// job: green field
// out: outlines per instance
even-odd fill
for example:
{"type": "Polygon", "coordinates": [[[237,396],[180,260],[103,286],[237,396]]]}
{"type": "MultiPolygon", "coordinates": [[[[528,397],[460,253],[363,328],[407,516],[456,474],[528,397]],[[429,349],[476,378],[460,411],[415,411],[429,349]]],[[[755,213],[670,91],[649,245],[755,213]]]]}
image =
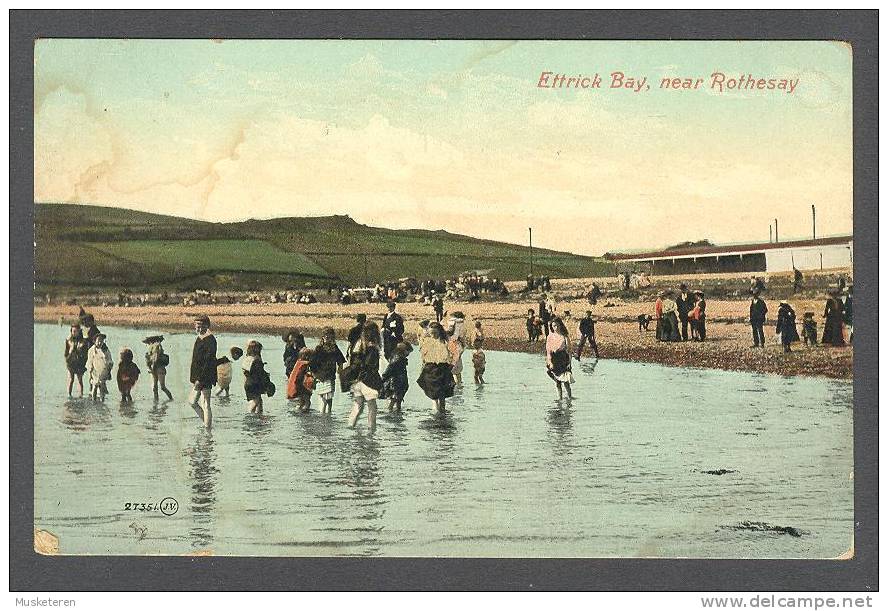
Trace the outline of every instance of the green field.
{"type": "Polygon", "coordinates": [[[237,240],[136,240],[121,242],[91,243],[87,245],[114,258],[140,262],[147,269],[155,268],[154,277],[171,277],[188,276],[207,271],[216,272],[236,271],[251,272],[288,273],[299,275],[327,277],[326,271],[302,254],[283,251],[265,242],[253,239],[237,240]]]}
{"type": "MultiPolygon", "coordinates": [[[[346,216],[254,220],[237,223],[213,223],[114,208],[81,205],[35,204],[36,278],[37,288],[68,287],[114,287],[148,290],[155,288],[282,288],[343,282],[352,285],[407,277],[426,278],[452,277],[466,270],[493,269],[492,276],[505,280],[521,279],[529,272],[529,253],[526,247],[463,236],[442,231],[385,229],[365,226],[346,216]]],[[[611,273],[611,265],[602,259],[534,248],[534,274],[554,277],[584,277],[611,273]]]]}

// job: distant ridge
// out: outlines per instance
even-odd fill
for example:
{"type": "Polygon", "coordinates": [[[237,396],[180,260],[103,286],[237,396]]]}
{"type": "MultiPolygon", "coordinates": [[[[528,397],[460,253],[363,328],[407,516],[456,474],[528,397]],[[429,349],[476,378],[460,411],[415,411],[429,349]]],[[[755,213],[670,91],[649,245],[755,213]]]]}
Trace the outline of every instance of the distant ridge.
{"type": "MultiPolygon", "coordinates": [[[[128,288],[133,290],[162,288],[177,289],[200,288],[242,290],[277,287],[343,283],[351,285],[409,277],[451,277],[472,269],[494,269],[493,275],[507,281],[525,277],[529,270],[529,252],[527,247],[435,230],[418,229],[394,230],[363,225],[346,215],[260,219],[220,223],[106,206],[35,203],[36,281],[38,287],[128,288]]],[[[608,272],[611,267],[599,258],[534,248],[533,273],[553,277],[584,277],[608,272]]]]}

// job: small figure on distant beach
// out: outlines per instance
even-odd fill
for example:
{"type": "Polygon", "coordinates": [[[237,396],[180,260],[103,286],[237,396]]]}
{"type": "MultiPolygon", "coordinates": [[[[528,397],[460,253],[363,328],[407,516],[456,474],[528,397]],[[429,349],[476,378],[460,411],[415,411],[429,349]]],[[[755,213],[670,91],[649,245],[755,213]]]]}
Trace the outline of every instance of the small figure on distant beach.
{"type": "Polygon", "coordinates": [[[817,323],[814,318],[814,312],[809,311],[804,313],[803,318],[803,330],[802,337],[806,346],[818,346],[817,331],[817,323]]]}
{"type": "Polygon", "coordinates": [[[823,317],[825,318],[823,334],[821,341],[824,345],[828,344],[837,347],[841,347],[845,346],[843,327],[844,321],[843,319],[844,315],[842,302],[839,298],[840,291],[834,288],[829,291],[829,296],[826,302],[823,317]]]}
{"type": "Polygon", "coordinates": [[[782,345],[785,353],[791,352],[791,343],[800,340],[796,326],[796,314],[794,310],[785,300],[781,300],[777,312],[776,332],[780,335],[782,345]]]}
{"type": "Polygon", "coordinates": [[[431,295],[432,295],[431,305],[435,314],[436,322],[440,323],[443,319],[444,315],[444,301],[442,296],[433,291],[431,295]]]}
{"type": "Polygon", "coordinates": [[[122,402],[129,403],[133,401],[131,393],[132,389],[137,381],[140,374],[140,370],[134,362],[134,356],[132,350],[128,348],[124,348],[120,354],[120,360],[117,371],[117,380],[118,388],[121,394],[122,402]]]}
{"type": "Polygon", "coordinates": [[[853,309],[852,298],[853,286],[849,285],[843,289],[844,297],[842,301],[843,307],[843,322],[848,336],[847,340],[849,344],[853,344],[853,309]]]}
{"type": "Polygon", "coordinates": [[[546,341],[546,356],[547,374],[555,381],[558,392],[559,400],[563,398],[562,386],[566,390],[568,399],[572,399],[571,385],[574,381],[571,370],[570,342],[567,329],[561,319],[555,318],[550,325],[550,331],[546,341]]]}
{"type": "Polygon", "coordinates": [[[447,335],[440,323],[435,322],[428,325],[428,334],[423,329],[419,334],[419,341],[420,351],[423,367],[420,376],[417,381],[419,386],[434,403],[437,413],[444,413],[446,409],[446,399],[454,395],[454,383],[452,358],[447,341],[447,335]]]}
{"type": "Polygon", "coordinates": [[[207,315],[202,314],[195,317],[194,326],[197,337],[194,344],[190,370],[190,381],[192,385],[192,389],[189,394],[189,403],[202,419],[206,428],[211,428],[212,424],[211,397],[211,391],[217,380],[216,358],[217,342],[210,329],[210,320],[207,315]]]}
{"type": "Polygon", "coordinates": [[[637,318],[639,333],[649,330],[649,324],[654,318],[647,314],[640,314],[637,318]]]}
{"type": "Polygon", "coordinates": [[[230,358],[227,356],[223,356],[217,359],[217,382],[218,388],[216,394],[218,396],[224,392],[225,397],[228,397],[230,393],[230,385],[233,379],[233,363],[241,358],[243,351],[240,347],[232,346],[229,352],[230,358]]]}
{"type": "Polygon", "coordinates": [[[321,341],[314,350],[310,365],[310,369],[315,379],[315,391],[322,401],[321,414],[332,414],[332,407],[337,375],[341,374],[343,365],[346,359],[337,345],[335,332],[332,327],[327,327],[323,330],[321,341]]]}
{"type": "Polygon", "coordinates": [[[586,311],[585,317],[581,319],[578,324],[578,330],[579,336],[576,358],[579,362],[581,358],[584,346],[587,342],[595,357],[599,359],[599,352],[596,340],[595,331],[596,320],[591,311],[586,311]]]}
{"type": "Polygon", "coordinates": [[[661,334],[661,341],[676,342],[681,341],[681,337],[679,327],[679,321],[677,315],[677,304],[672,298],[674,294],[673,290],[668,290],[663,293],[661,300],[662,323],[661,334]]]}
{"type": "Polygon", "coordinates": [[[408,343],[400,342],[396,346],[391,359],[382,375],[382,389],[379,397],[390,401],[388,411],[394,413],[400,413],[403,400],[409,386],[407,367],[408,367],[408,356],[412,349],[408,343]]]}
{"type": "Polygon", "coordinates": [[[474,347],[474,351],[472,355],[472,362],[474,370],[474,380],[476,384],[485,384],[485,381],[483,377],[486,369],[486,356],[483,350],[483,339],[475,339],[473,346],[474,347]]]}
{"type": "Polygon", "coordinates": [[[147,337],[141,341],[147,345],[147,350],[145,354],[146,364],[148,371],[152,374],[153,390],[153,394],[155,399],[159,398],[158,389],[158,385],[171,401],[173,397],[165,384],[165,379],[169,362],[169,356],[163,351],[162,342],[165,336],[159,335],[147,337]]]}
{"type": "Polygon", "coordinates": [[[694,340],[702,342],[706,340],[706,303],[704,291],[698,289],[693,292],[696,300],[690,315],[692,326],[692,330],[694,334],[694,340]]]}
{"type": "Polygon", "coordinates": [[[247,345],[241,368],[244,375],[244,388],[250,413],[262,415],[263,411],[263,400],[262,395],[269,391],[270,383],[270,374],[265,370],[261,354],[263,347],[261,343],[252,339],[247,345]]]}
{"type": "Polygon", "coordinates": [[[766,303],[759,297],[760,291],[756,289],[752,291],[752,296],[749,313],[749,321],[751,326],[753,339],[754,343],[752,348],[765,348],[764,326],[768,309],[766,303]]]}
{"type": "Polygon", "coordinates": [[[110,381],[113,364],[111,352],[105,343],[106,337],[104,333],[100,333],[95,336],[93,346],[89,349],[87,358],[86,371],[89,375],[91,390],[91,396],[94,400],[97,399],[104,401],[108,391],[106,384],[109,379],[110,381]]]}
{"type": "Polygon", "coordinates": [[[67,382],[68,396],[72,397],[73,384],[76,378],[79,388],[79,396],[83,397],[83,376],[86,370],[86,365],[88,357],[89,346],[83,334],[80,324],[71,325],[69,338],[66,339],[64,355],[68,376],[67,382]]]}
{"type": "Polygon", "coordinates": [[[528,343],[532,343],[538,340],[538,335],[535,322],[536,317],[536,313],[534,309],[530,308],[527,315],[526,322],[526,329],[528,337],[528,343]]]}

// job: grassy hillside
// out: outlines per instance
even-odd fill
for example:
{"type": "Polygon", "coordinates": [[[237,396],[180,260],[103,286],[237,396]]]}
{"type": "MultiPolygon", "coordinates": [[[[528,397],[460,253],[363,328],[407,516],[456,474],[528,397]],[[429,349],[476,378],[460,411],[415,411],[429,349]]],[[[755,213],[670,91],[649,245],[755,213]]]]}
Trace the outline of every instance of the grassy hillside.
{"type": "MultiPolygon", "coordinates": [[[[107,207],[71,205],[35,204],[36,280],[39,289],[53,287],[156,289],[284,288],[341,281],[352,284],[403,277],[449,277],[470,269],[494,269],[493,275],[507,281],[522,278],[528,273],[528,253],[525,247],[437,231],[417,230],[393,230],[364,226],[345,216],[255,220],[237,223],[213,223],[107,207]]],[[[609,273],[610,265],[600,259],[534,248],[534,273],[553,277],[580,277],[609,273]]]]}

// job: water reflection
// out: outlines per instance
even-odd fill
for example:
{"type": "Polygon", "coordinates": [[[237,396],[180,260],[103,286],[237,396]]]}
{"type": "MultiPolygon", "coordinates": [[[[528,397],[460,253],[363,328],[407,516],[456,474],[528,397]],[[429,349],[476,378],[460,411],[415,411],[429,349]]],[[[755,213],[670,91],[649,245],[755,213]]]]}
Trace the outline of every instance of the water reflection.
{"type": "Polygon", "coordinates": [[[74,431],[85,431],[92,425],[98,423],[106,424],[111,422],[111,417],[110,412],[104,403],[98,402],[83,398],[78,398],[65,401],[63,405],[62,416],[62,422],[68,428],[74,431]]]}
{"type": "Polygon", "coordinates": [[[156,398],[153,401],[152,406],[147,415],[146,428],[150,430],[157,430],[161,424],[167,412],[170,400],[165,400],[161,401],[156,398]]]}
{"type": "Polygon", "coordinates": [[[185,451],[189,455],[191,487],[192,492],[190,505],[192,522],[189,534],[193,549],[207,549],[212,544],[214,537],[214,513],[216,501],[217,472],[215,443],[211,431],[201,430],[195,436],[192,443],[185,451]]]}
{"type": "Polygon", "coordinates": [[[552,407],[548,410],[546,419],[549,426],[547,435],[552,443],[554,455],[561,457],[570,455],[573,448],[573,433],[572,400],[565,399],[554,402],[552,407]]]}

